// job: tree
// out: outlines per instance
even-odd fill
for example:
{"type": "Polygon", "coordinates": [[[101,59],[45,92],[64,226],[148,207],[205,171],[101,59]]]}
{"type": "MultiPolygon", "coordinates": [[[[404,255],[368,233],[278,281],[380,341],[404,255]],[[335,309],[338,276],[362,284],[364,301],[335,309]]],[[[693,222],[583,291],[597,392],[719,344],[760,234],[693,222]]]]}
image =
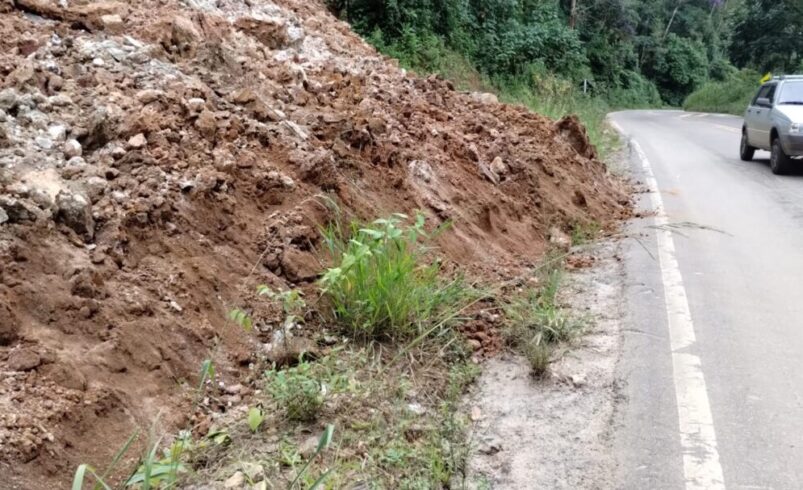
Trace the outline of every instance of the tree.
{"type": "Polygon", "coordinates": [[[740,67],[754,67],[763,71],[772,70],[791,72],[801,68],[801,57],[803,53],[803,4],[798,0],[745,0],[741,8],[737,9],[731,20],[734,24],[729,53],[732,60],[740,67]]]}

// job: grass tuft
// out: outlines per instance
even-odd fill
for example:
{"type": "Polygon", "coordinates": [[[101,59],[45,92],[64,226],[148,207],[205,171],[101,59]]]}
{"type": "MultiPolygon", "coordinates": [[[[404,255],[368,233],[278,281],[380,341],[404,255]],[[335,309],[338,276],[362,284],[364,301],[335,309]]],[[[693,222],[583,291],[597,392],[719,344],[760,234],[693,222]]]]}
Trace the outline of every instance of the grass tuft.
{"type": "Polygon", "coordinates": [[[443,279],[439,260],[427,260],[427,249],[422,243],[430,239],[424,228],[424,216],[419,214],[413,224],[406,226],[407,216],[395,214],[389,218],[377,220],[367,226],[354,222],[344,231],[338,224],[324,231],[325,241],[336,265],[326,271],[321,280],[324,295],[331,303],[334,318],[342,325],[348,334],[361,339],[410,339],[427,331],[427,327],[452,318],[473,298],[472,291],[460,277],[450,280],[443,279]]]}
{"type": "Polygon", "coordinates": [[[541,376],[547,372],[555,346],[570,342],[582,332],[584,322],[559,305],[557,299],[563,275],[562,265],[560,261],[554,260],[548,256],[545,263],[550,265],[543,268],[538,278],[539,286],[526,288],[502,306],[505,316],[505,336],[509,344],[522,353],[531,365],[534,375],[541,376]]]}
{"type": "Polygon", "coordinates": [[[266,373],[267,383],[267,390],[278,407],[284,411],[288,419],[296,421],[311,421],[315,419],[324,403],[325,393],[325,385],[320,381],[313,371],[313,365],[307,362],[301,362],[297,366],[283,370],[271,370],[266,373]]]}

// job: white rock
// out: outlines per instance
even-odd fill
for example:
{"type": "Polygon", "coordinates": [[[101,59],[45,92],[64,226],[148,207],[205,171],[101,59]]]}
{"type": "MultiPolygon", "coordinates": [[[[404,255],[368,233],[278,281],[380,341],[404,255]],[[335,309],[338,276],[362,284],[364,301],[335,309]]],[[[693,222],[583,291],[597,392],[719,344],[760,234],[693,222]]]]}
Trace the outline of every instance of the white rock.
{"type": "Polygon", "coordinates": [[[83,158],[79,156],[76,156],[71,158],[65,163],[69,167],[81,167],[86,166],[86,162],[83,158]]]}
{"type": "Polygon", "coordinates": [[[187,101],[187,107],[190,111],[195,112],[200,112],[205,108],[206,102],[203,98],[192,98],[187,101]]]}
{"type": "Polygon", "coordinates": [[[409,411],[417,415],[422,415],[426,412],[426,408],[421,405],[422,404],[416,403],[410,403],[407,407],[409,411]]]}
{"type": "Polygon", "coordinates": [[[54,106],[59,107],[72,105],[73,103],[72,99],[68,95],[62,94],[58,94],[48,98],[48,102],[54,106]]]}
{"type": "Polygon", "coordinates": [[[128,146],[133,149],[139,149],[144,147],[147,145],[147,141],[143,133],[139,133],[128,140],[128,146]]]}
{"type": "Polygon", "coordinates": [[[500,176],[506,175],[509,170],[507,166],[504,162],[501,157],[497,156],[492,162],[490,167],[493,172],[500,176]]]}
{"type": "Polygon", "coordinates": [[[74,139],[70,139],[65,142],[63,146],[63,152],[66,158],[70,159],[74,157],[80,157],[82,154],[82,146],[78,141],[74,139]]]}
{"type": "Polygon", "coordinates": [[[245,482],[245,475],[240,471],[238,471],[235,473],[224,482],[224,488],[240,488],[244,486],[245,482]]]}
{"type": "Polygon", "coordinates": [[[104,29],[112,33],[118,33],[122,31],[124,26],[122,18],[119,15],[114,14],[110,15],[101,15],[101,21],[104,25],[104,29]]]}
{"type": "Polygon", "coordinates": [[[135,95],[136,99],[143,104],[147,104],[153,102],[162,98],[165,96],[165,92],[155,89],[146,89],[139,92],[135,95]]]}
{"type": "Polygon", "coordinates": [[[101,67],[105,65],[105,61],[102,58],[98,57],[93,59],[92,64],[97,67],[101,67]]]}
{"type": "Polygon", "coordinates": [[[49,150],[52,149],[53,145],[53,141],[49,138],[43,136],[39,136],[34,139],[36,140],[35,141],[36,145],[45,150],[49,150]]]}
{"type": "Polygon", "coordinates": [[[287,175],[281,174],[280,176],[280,180],[282,184],[285,188],[291,189],[295,187],[295,183],[293,179],[287,175]]]}
{"type": "Polygon", "coordinates": [[[60,124],[56,124],[49,127],[47,131],[53,140],[58,141],[64,141],[66,138],[66,133],[67,131],[65,126],[60,124]]]}

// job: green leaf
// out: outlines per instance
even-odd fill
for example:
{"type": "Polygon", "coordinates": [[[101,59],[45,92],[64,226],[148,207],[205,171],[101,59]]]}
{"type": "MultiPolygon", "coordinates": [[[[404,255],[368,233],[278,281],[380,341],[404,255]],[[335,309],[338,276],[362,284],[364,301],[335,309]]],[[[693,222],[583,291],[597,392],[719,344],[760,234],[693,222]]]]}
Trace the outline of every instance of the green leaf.
{"type": "MultiPolygon", "coordinates": [[[[137,438],[139,434],[139,430],[135,430],[127,440],[123,446],[117,451],[110,464],[100,477],[95,476],[99,484],[103,486],[105,490],[110,490],[104,481],[109,474],[111,474],[114,469],[133,443],[137,438]]],[[[97,485],[93,488],[97,489],[97,485]]]]}
{"type": "Polygon", "coordinates": [[[211,440],[217,445],[223,445],[231,440],[229,433],[224,429],[220,429],[214,428],[209,431],[206,437],[211,440]]]}
{"type": "Polygon", "coordinates": [[[309,490],[314,490],[321,486],[331,473],[332,469],[328,470],[319,477],[309,488],[309,490]]]}
{"type": "Polygon", "coordinates": [[[92,471],[88,464],[82,464],[78,466],[78,467],[75,473],[72,485],[72,490],[82,490],[83,486],[83,483],[87,470],[92,471]]]}
{"type": "Polygon", "coordinates": [[[318,447],[317,445],[316,455],[328,447],[331,443],[333,435],[334,429],[334,424],[328,424],[324,432],[319,440],[318,447]]]}
{"type": "Polygon", "coordinates": [[[248,413],[247,421],[249,427],[252,432],[256,433],[264,419],[264,415],[261,409],[257,407],[252,407],[248,413]]]}
{"type": "Polygon", "coordinates": [[[251,318],[247,313],[242,310],[238,309],[232,309],[229,313],[229,318],[246,330],[251,331],[253,327],[251,318]]]}
{"type": "Polygon", "coordinates": [[[208,380],[213,379],[215,374],[214,365],[211,359],[207,359],[203,361],[200,372],[200,380],[198,390],[199,394],[203,389],[204,384],[208,380]]]}

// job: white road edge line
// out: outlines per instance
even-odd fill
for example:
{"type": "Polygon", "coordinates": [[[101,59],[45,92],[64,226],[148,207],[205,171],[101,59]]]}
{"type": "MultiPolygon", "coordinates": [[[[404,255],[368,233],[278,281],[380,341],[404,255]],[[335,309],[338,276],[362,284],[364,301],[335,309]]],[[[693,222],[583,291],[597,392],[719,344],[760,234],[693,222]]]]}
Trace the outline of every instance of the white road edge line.
{"type": "MultiPolygon", "coordinates": [[[[659,262],[661,270],[671,347],[673,370],[686,489],[725,489],[723,471],[721,467],[713,421],[703,372],[699,356],[689,353],[689,349],[696,341],[694,329],[685,289],[676,256],[672,233],[666,226],[669,222],[652,168],[646,155],[637,141],[630,139],[630,143],[641,161],[655,216],[659,262]]],[[[609,119],[612,126],[623,136],[628,136],[619,125],[609,119]]]]}

